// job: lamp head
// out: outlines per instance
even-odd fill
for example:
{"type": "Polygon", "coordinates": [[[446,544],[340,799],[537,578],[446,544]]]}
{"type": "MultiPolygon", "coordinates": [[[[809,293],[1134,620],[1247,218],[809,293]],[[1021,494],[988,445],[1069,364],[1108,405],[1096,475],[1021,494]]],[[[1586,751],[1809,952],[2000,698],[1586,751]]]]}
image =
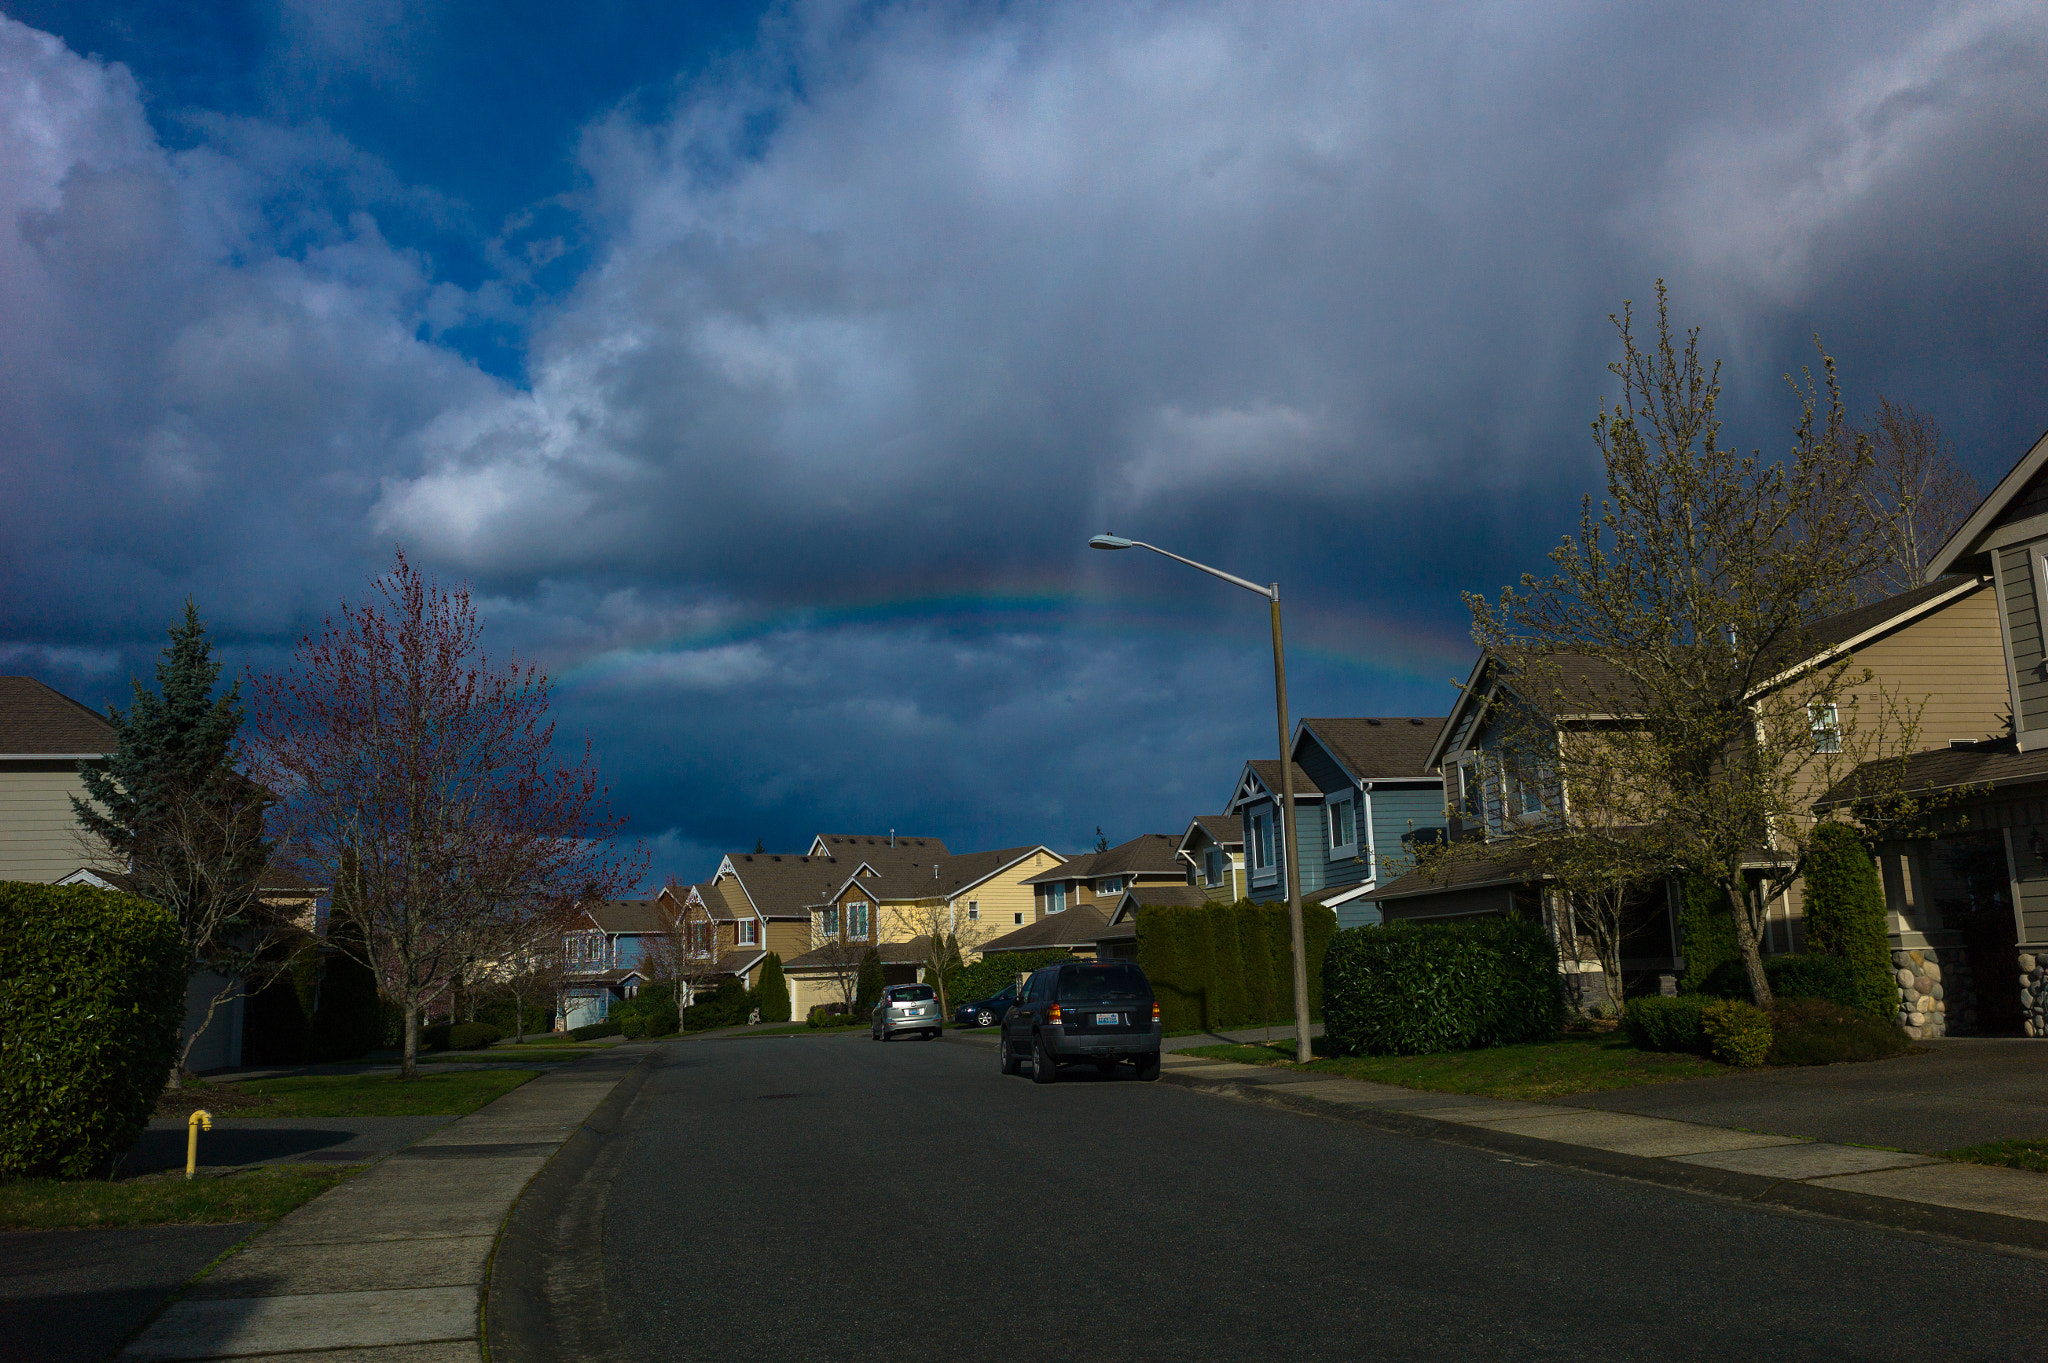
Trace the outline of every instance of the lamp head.
{"type": "Polygon", "coordinates": [[[1135,542],[1129,539],[1107,534],[1098,534],[1090,539],[1089,543],[1090,547],[1101,550],[1119,550],[1133,547],[1135,542]]]}

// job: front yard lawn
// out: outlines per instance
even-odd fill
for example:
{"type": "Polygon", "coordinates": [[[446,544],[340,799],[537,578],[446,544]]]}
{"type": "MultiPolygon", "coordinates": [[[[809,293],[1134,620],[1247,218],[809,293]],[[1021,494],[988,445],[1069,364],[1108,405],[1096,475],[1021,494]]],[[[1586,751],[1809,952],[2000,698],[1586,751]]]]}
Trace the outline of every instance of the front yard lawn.
{"type": "Polygon", "coordinates": [[[2037,1172],[2048,1172],[2048,1139],[2014,1139],[1986,1143],[1944,1152],[1945,1157],[1953,1160],[2008,1167],[2037,1172]]]}
{"type": "MultiPolygon", "coordinates": [[[[1577,1094],[1727,1074],[1730,1068],[1712,1060],[1687,1054],[1639,1051],[1624,1038],[1609,1033],[1567,1037],[1559,1041],[1420,1056],[1319,1058],[1305,1067],[1307,1071],[1432,1091],[1537,1101],[1577,1094]]],[[[1292,1066],[1295,1047],[1291,1039],[1264,1045],[1218,1045],[1181,1050],[1177,1054],[1256,1064],[1292,1066]]]]}
{"type": "Polygon", "coordinates": [[[531,1069],[494,1068],[422,1075],[410,1080],[394,1075],[297,1076],[226,1084],[191,1084],[158,1100],[158,1116],[181,1116],[201,1107],[216,1115],[240,1118],[328,1118],[413,1115],[467,1115],[544,1072],[531,1069]],[[229,1099],[215,1107],[208,1104],[221,1095],[229,1099]]]}
{"type": "Polygon", "coordinates": [[[0,1183],[0,1227],[11,1229],[50,1229],[273,1221],[356,1172],[346,1168],[290,1166],[271,1166],[207,1174],[188,1181],[181,1170],[123,1180],[55,1180],[29,1179],[0,1183]]]}

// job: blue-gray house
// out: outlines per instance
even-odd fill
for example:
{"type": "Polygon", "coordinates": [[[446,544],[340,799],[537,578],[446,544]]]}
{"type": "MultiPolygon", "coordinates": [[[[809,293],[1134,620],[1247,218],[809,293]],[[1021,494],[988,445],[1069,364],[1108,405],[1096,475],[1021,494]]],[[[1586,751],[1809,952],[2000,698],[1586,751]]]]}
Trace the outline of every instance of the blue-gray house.
{"type": "MultiPolygon", "coordinates": [[[[1415,843],[1442,839],[1447,821],[1442,777],[1427,762],[1445,721],[1442,717],[1307,718],[1297,724],[1292,745],[1302,898],[1318,901],[1335,910],[1340,928],[1379,922],[1381,916],[1364,897],[1412,867],[1415,843]]],[[[1241,821],[1249,898],[1277,901],[1287,893],[1280,818],[1280,774],[1278,761],[1247,762],[1228,811],[1241,821]]]]}

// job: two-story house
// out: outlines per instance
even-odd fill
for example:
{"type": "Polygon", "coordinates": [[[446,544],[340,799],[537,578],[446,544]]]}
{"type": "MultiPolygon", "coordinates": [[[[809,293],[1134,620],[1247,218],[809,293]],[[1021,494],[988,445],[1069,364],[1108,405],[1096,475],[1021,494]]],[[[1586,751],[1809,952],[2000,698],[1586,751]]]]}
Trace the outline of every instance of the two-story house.
{"type": "Polygon", "coordinates": [[[1901,992],[1901,1019],[1915,1036],[1967,1033],[2048,1036],[2048,751],[2048,647],[2044,647],[2044,607],[2048,607],[2048,435],[2041,437],[1930,560],[1927,592],[1958,582],[1978,584],[1966,622],[1970,638],[1948,637],[1927,658],[1943,706],[1963,709],[1947,726],[1946,743],[1931,742],[1903,763],[1859,772],[1835,798],[1853,799],[1862,783],[1903,781],[1904,789],[1938,801],[1933,817],[1941,836],[1890,840],[1877,847],[1901,992]],[[1983,698],[1980,657],[1990,653],[1996,696],[1983,698]],[[2003,724],[1985,723],[1986,714],[2002,712],[2003,724]]]}
{"type": "Polygon", "coordinates": [[[1215,815],[1198,815],[1192,818],[1176,849],[1176,855],[1187,864],[1187,883],[1202,890],[1204,900],[1233,903],[1245,897],[1247,887],[1243,837],[1241,820],[1226,813],[1215,815]]]}
{"type": "MultiPolygon", "coordinates": [[[[1852,659],[1854,681],[1837,705],[1810,708],[1810,739],[1817,754],[1840,751],[1848,701],[1866,715],[1900,703],[1918,711],[1917,746],[1946,749],[1951,743],[1974,743],[2000,731],[2005,703],[1989,579],[1960,573],[1818,622],[1811,629],[1812,655],[1788,659],[1755,692],[1759,698],[1839,659],[1852,659]]],[[[1555,790],[1553,776],[1516,761],[1505,751],[1518,727],[1503,720],[1510,708],[1530,703],[1517,693],[1518,673],[1511,661],[1488,654],[1478,660],[1426,761],[1442,772],[1455,819],[1453,837],[1477,841],[1441,866],[1408,873],[1372,892],[1384,918],[1455,918],[1518,912],[1542,917],[1556,932],[1566,922],[1516,833],[1546,820],[1573,792],[1555,790]]],[[[1647,887],[1627,915],[1622,966],[1629,991],[1664,987],[1683,966],[1675,882],[1647,887]]],[[[1598,658],[1569,656],[1552,660],[1543,684],[1587,703],[1555,718],[1554,744],[1570,742],[1576,732],[1629,721],[1629,687],[1616,671],[1598,658]]],[[[1804,941],[1799,886],[1769,904],[1762,947],[1773,954],[1797,951],[1804,941]]],[[[1596,962],[1566,960],[1567,975],[1599,970],[1596,962]]],[[[1810,806],[1827,794],[1815,784],[1800,800],[1810,806]]],[[[1759,868],[1775,854],[1759,839],[1759,868]]]]}
{"type": "Polygon", "coordinates": [[[115,731],[106,718],[30,676],[0,676],[0,880],[55,883],[85,862],[99,860],[85,843],[70,801],[86,794],[77,770],[79,762],[102,763],[115,747],[115,731]]]}
{"type": "MultiPolygon", "coordinates": [[[[1445,721],[1441,717],[1306,718],[1297,724],[1292,741],[1301,896],[1333,909],[1342,928],[1379,922],[1372,893],[1413,866],[1416,842],[1440,838],[1446,824],[1442,774],[1427,761],[1445,721]]],[[[1230,804],[1244,843],[1249,898],[1276,902],[1287,896],[1284,827],[1280,814],[1280,767],[1276,760],[1247,761],[1230,804]]]]}

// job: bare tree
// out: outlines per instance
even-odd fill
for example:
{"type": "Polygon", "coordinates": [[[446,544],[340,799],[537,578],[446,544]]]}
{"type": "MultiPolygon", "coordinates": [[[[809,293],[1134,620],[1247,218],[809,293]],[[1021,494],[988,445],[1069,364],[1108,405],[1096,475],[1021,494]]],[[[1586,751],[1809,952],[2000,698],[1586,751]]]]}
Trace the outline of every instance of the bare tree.
{"type": "MultiPolygon", "coordinates": [[[[669,985],[673,989],[679,1032],[683,1027],[683,1012],[702,992],[707,992],[721,972],[718,966],[722,955],[717,922],[706,906],[689,904],[686,895],[657,896],[653,906],[660,920],[657,929],[643,937],[642,968],[653,981],[669,985]]],[[[670,877],[669,889],[687,891],[688,887],[670,877]]]]}
{"type": "Polygon", "coordinates": [[[872,945],[868,940],[848,937],[841,929],[837,907],[811,913],[810,954],[820,961],[827,977],[839,992],[846,1012],[853,1012],[858,992],[858,976],[862,958],[872,945]]]}
{"type": "Polygon", "coordinates": [[[1855,489],[1856,502],[1876,529],[1883,551],[1859,584],[1859,596],[1869,601],[1910,590],[1922,584],[1927,563],[1982,499],[1977,479],[1957,462],[1953,445],[1932,416],[1882,397],[1868,427],[1856,433],[1867,445],[1871,459],[1855,489]]]}
{"type": "Polygon", "coordinates": [[[588,748],[573,764],[556,761],[546,675],[533,665],[494,664],[481,653],[482,627],[466,587],[445,591],[412,567],[402,554],[363,603],[342,605],[340,616],[300,642],[290,671],[261,682],[260,755],[267,783],[284,801],[278,813],[298,855],[313,865],[334,868],[352,857],[358,882],[348,899],[370,967],[405,1014],[403,1074],[416,1075],[419,1014],[478,953],[476,923],[501,903],[612,897],[637,881],[645,856],[615,851],[610,842],[624,821],[611,817],[588,748]]]}

